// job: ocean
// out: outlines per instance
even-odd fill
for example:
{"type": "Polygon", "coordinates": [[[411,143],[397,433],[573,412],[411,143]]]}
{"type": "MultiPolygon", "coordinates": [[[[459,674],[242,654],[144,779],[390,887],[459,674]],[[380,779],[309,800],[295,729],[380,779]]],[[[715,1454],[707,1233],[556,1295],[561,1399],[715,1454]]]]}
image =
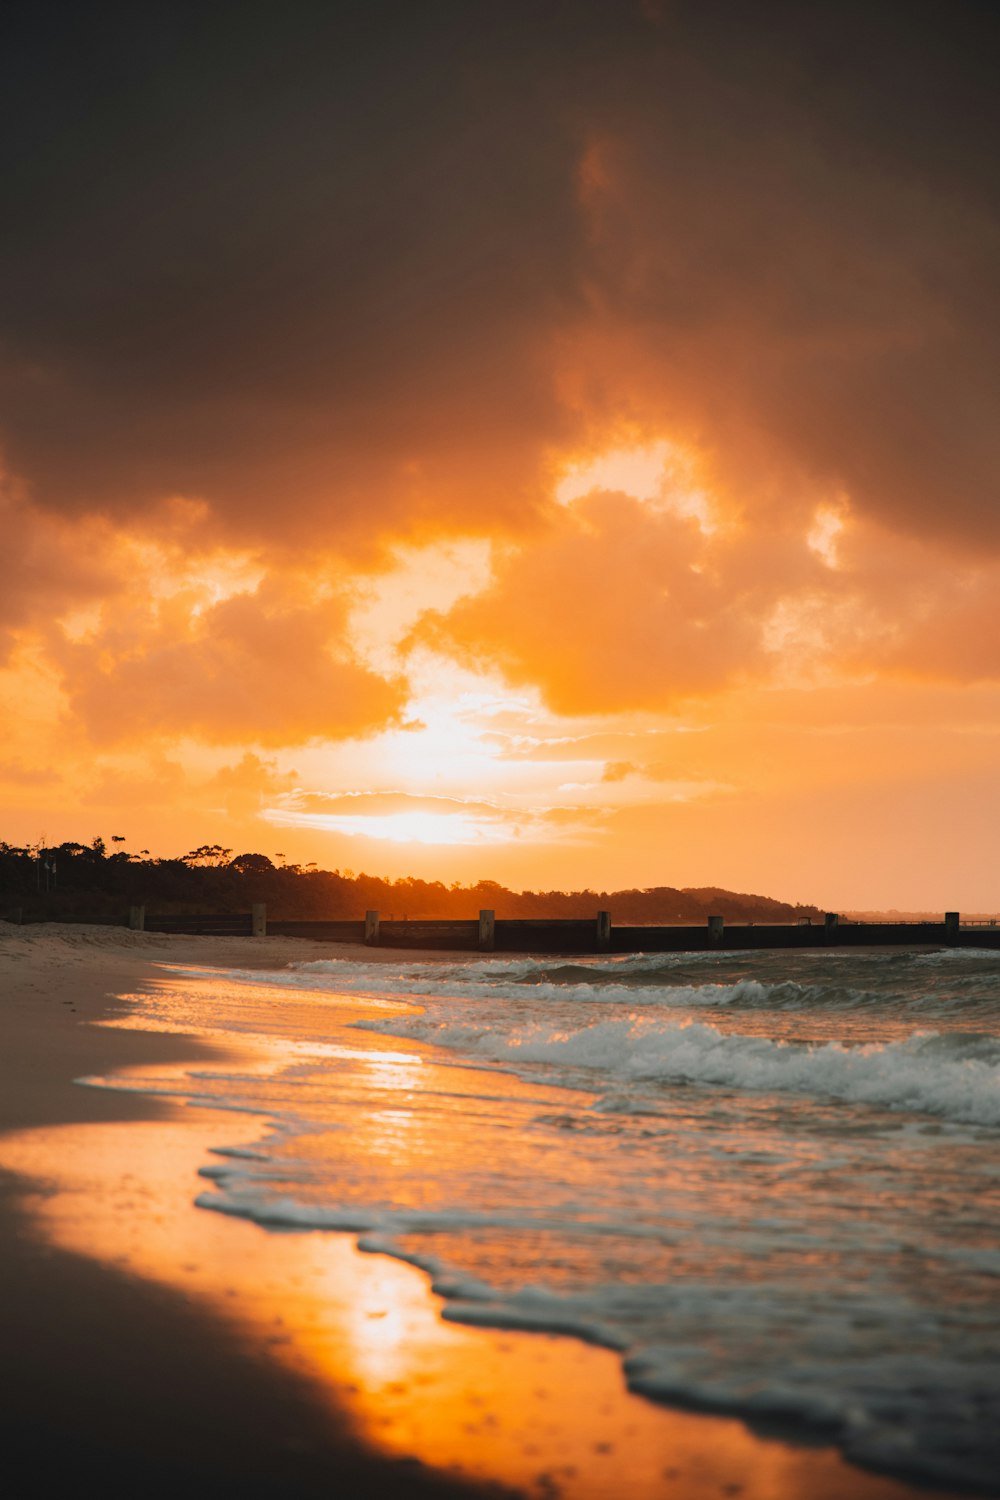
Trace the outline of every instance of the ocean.
{"type": "Polygon", "coordinates": [[[373,963],[334,958],[273,970],[170,970],[171,985],[133,998],[122,1024],[198,1034],[235,1048],[240,1062],[88,1080],[249,1115],[201,1167],[200,1209],[247,1218],[278,1234],[319,1229],[351,1232],[362,1246],[427,1270],[449,1320],[502,1328],[559,1331],[618,1350],[629,1387],[651,1399],[792,1427],[838,1445],[853,1462],[945,1487],[996,1490],[1000,1451],[1000,953],[967,950],[639,955],[594,959],[440,957],[373,963]]]}

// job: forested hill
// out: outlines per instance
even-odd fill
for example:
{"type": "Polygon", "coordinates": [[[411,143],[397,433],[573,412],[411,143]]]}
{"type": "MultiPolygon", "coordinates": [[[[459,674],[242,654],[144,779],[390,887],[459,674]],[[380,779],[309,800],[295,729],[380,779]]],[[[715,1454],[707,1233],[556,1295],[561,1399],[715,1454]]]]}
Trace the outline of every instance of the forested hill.
{"type": "Polygon", "coordinates": [[[560,918],[593,916],[598,909],[609,909],[616,924],[703,922],[709,914],[719,914],[732,921],[787,922],[820,915],[819,908],[711,887],[677,888],[669,886],[611,891],[512,891],[490,880],[467,886],[407,878],[389,880],[375,876],[273,863],[268,856],[204,846],[176,859],[158,859],[112,850],[99,837],[89,844],[65,843],[53,848],[21,848],[0,842],[0,918],[120,920],[130,904],[144,904],[151,913],[237,912],[264,901],[272,919],[358,918],[369,908],[395,918],[469,918],[483,908],[493,908],[498,918],[560,918]]]}

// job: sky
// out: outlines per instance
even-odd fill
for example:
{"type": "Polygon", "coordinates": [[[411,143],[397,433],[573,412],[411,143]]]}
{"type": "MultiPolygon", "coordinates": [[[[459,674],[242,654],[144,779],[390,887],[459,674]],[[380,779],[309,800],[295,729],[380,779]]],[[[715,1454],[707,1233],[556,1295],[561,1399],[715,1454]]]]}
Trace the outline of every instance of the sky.
{"type": "Polygon", "coordinates": [[[844,909],[1000,909],[1000,571],[996,8],[988,4],[548,0],[124,5],[10,1],[0,23],[0,715],[0,837],[17,844],[122,836],[129,851],[171,856],[206,843],[344,870],[545,888],[716,885],[844,909]]]}

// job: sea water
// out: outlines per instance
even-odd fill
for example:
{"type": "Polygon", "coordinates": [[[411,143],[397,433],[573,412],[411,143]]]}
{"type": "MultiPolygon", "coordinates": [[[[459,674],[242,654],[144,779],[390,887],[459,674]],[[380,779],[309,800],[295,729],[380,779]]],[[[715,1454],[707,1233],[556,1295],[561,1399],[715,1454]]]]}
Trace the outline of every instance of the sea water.
{"type": "MultiPolygon", "coordinates": [[[[350,1230],[362,1245],[423,1266],[446,1301],[444,1316],[464,1322],[569,1333],[619,1350],[629,1386],[652,1398],[792,1425],[838,1443],[853,1460],[938,1484],[991,1490],[1000,1473],[1000,953],[970,950],[624,956],[598,959],[501,958],[303,962],[279,971],[186,971],[160,992],[136,998],[137,1023],[198,1032],[247,1045],[247,1066],[192,1068],[181,1092],[194,1103],[255,1114],[260,1125],[206,1162],[199,1207],[245,1217],[274,1230],[350,1230]]],[[[151,1070],[127,1083],[152,1092],[178,1092],[151,1070]]]]}

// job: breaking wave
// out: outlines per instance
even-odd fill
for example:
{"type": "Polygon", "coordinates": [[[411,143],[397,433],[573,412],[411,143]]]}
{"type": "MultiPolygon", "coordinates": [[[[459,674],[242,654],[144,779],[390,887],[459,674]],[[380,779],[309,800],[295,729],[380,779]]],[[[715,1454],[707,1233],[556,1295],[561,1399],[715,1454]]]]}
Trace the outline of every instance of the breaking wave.
{"type": "Polygon", "coordinates": [[[461,1052],[469,1058],[521,1068],[538,1063],[565,1070],[576,1083],[581,1071],[591,1075],[590,1086],[605,1089],[609,1083],[668,1085],[701,1084],[751,1091],[804,1094],[889,1109],[927,1112],[962,1124],[1000,1125],[1000,1041],[980,1033],[918,1034],[901,1041],[852,1047],[837,1043],[810,1045],[725,1033],[704,1022],[670,1024],[640,1016],[605,1021],[569,1032],[538,1023],[511,1029],[458,1024],[434,1011],[424,1015],[355,1022],[359,1028],[410,1037],[461,1052]]]}

